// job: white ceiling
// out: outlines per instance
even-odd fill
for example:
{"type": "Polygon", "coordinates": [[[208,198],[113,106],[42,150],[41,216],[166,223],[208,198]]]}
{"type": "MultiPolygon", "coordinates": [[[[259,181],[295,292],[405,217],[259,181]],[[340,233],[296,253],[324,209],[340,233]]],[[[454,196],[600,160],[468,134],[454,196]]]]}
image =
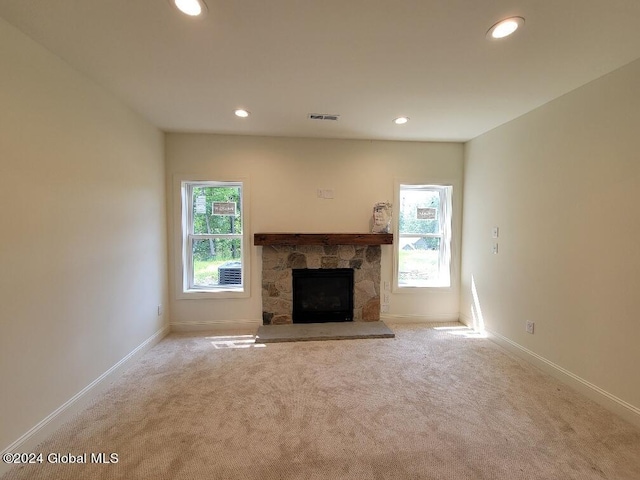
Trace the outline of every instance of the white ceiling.
{"type": "Polygon", "coordinates": [[[165,0],[0,0],[0,16],[111,91],[162,130],[262,135],[378,139],[466,141],[640,57],[640,0],[206,0],[210,13],[200,20],[183,16],[165,0]],[[487,41],[484,34],[495,21],[514,15],[525,17],[527,23],[513,37],[500,41],[487,41]],[[339,122],[307,120],[308,113],[340,114],[339,122]],[[242,106],[253,113],[247,120],[235,117],[232,111],[242,106]],[[392,123],[393,117],[407,115],[412,120],[402,127],[392,123]]]}

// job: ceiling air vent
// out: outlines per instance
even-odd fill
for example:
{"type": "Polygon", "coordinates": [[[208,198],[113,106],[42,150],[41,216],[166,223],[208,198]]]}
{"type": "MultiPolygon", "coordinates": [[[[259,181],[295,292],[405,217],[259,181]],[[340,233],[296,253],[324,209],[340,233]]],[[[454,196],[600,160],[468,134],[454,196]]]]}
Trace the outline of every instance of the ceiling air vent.
{"type": "Polygon", "coordinates": [[[341,115],[333,114],[319,114],[313,113],[308,115],[308,118],[312,120],[322,120],[335,121],[339,120],[340,116],[341,115]]]}

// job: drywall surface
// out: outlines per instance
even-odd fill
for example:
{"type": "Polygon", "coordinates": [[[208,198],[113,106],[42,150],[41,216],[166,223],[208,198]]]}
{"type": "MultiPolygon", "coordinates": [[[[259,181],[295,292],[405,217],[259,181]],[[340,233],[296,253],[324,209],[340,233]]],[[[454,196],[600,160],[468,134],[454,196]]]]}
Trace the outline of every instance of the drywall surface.
{"type": "Polygon", "coordinates": [[[640,290],[640,160],[638,148],[640,125],[640,61],[636,61],[511,122],[469,142],[465,148],[465,201],[463,228],[461,315],[477,324],[483,321],[487,328],[636,408],[640,408],[640,383],[638,379],[640,323],[636,296],[640,290]],[[526,320],[535,322],[534,335],[525,332],[526,320]],[[492,239],[492,229],[499,226],[499,239],[492,239]],[[491,253],[494,242],[499,244],[498,255],[491,253]]]}
{"type": "MultiPolygon", "coordinates": [[[[167,186],[170,197],[168,207],[170,234],[170,268],[172,325],[194,323],[208,325],[262,323],[261,292],[261,247],[254,247],[251,236],[250,269],[251,297],[242,299],[208,299],[188,300],[175,298],[181,287],[181,215],[179,184],[174,179],[192,176],[198,179],[224,180],[247,179],[250,191],[250,234],[261,232],[330,233],[369,233],[374,203],[388,201],[394,203],[394,185],[399,179],[426,183],[444,181],[454,183],[453,287],[446,291],[433,289],[416,294],[390,293],[390,315],[415,317],[422,318],[458,318],[458,288],[463,148],[461,144],[446,143],[396,142],[238,136],[169,133],[166,137],[167,186]],[[333,199],[318,198],[317,189],[333,190],[333,199]]],[[[392,281],[393,246],[382,246],[382,281],[392,281]]]]}
{"type": "Polygon", "coordinates": [[[0,241],[0,450],[11,445],[164,327],[169,319],[157,313],[157,304],[166,304],[166,242],[163,134],[101,88],[0,19],[0,241]]]}

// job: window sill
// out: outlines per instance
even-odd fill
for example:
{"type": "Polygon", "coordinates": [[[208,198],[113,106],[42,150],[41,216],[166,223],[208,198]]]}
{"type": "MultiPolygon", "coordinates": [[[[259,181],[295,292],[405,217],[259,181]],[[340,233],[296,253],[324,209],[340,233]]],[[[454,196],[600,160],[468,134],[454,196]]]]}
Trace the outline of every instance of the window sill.
{"type": "Polygon", "coordinates": [[[392,293],[397,294],[413,294],[446,293],[451,292],[455,289],[451,285],[447,286],[402,286],[394,285],[392,293]]]}
{"type": "Polygon", "coordinates": [[[212,299],[223,299],[246,298],[250,298],[250,294],[249,290],[233,289],[199,290],[195,289],[179,292],[177,293],[177,299],[182,300],[212,299]]]}

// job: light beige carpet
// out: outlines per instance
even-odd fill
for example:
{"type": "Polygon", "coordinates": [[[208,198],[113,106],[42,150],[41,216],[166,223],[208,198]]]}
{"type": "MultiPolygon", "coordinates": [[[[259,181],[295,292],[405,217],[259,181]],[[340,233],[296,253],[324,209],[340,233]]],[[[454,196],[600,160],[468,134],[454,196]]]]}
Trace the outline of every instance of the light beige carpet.
{"type": "Polygon", "coordinates": [[[507,479],[581,479],[640,480],[640,431],[490,342],[460,328],[441,329],[392,325],[396,339],[351,340],[254,345],[251,336],[172,335],[151,350],[94,404],[38,447],[38,451],[80,454],[90,452],[118,453],[117,465],[29,465],[11,471],[2,479],[94,479],[429,479],[450,480],[507,479]]]}

